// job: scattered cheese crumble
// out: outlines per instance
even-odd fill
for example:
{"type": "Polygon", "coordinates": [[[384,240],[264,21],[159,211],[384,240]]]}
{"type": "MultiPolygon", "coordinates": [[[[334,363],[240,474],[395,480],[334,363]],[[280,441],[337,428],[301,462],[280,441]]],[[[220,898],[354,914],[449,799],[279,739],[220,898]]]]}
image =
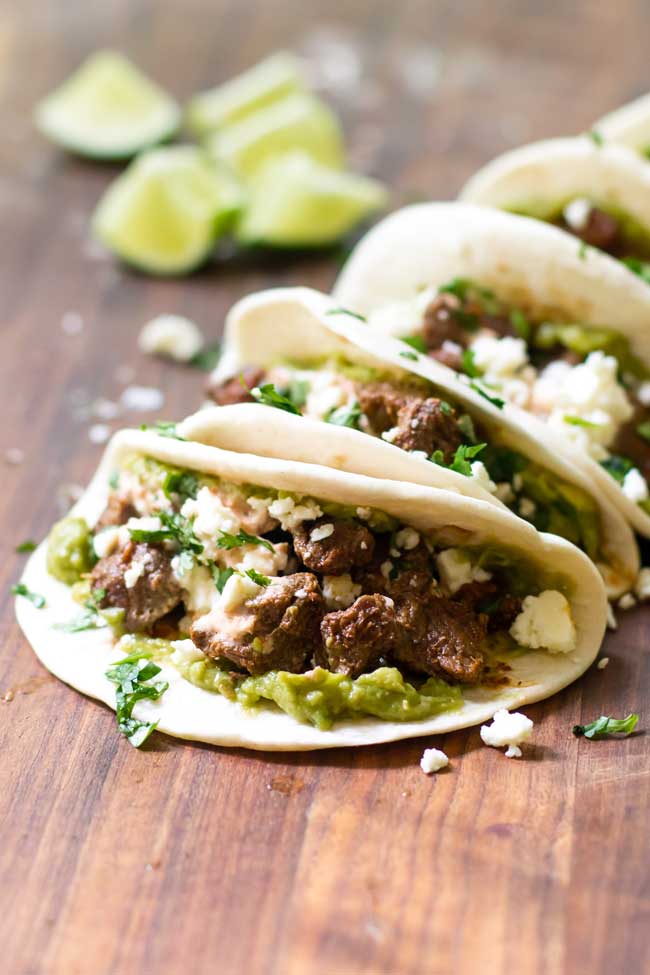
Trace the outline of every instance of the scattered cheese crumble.
{"type": "Polygon", "coordinates": [[[442,751],[434,747],[429,749],[425,749],[420,761],[420,767],[425,774],[431,774],[436,772],[449,765],[449,757],[442,751]]]}
{"type": "Polygon", "coordinates": [[[489,493],[496,494],[497,490],[497,486],[491,479],[488,471],[483,462],[479,461],[475,461],[471,463],[471,478],[481,487],[489,493]]]}
{"type": "Polygon", "coordinates": [[[618,607],[622,610],[628,610],[634,607],[637,601],[632,593],[629,592],[622,595],[618,602],[618,607]]]}
{"type": "Polygon", "coordinates": [[[227,613],[231,613],[239,608],[243,603],[259,594],[263,587],[260,586],[248,576],[235,573],[227,580],[222,593],[220,603],[220,608],[227,613]]]}
{"type": "Polygon", "coordinates": [[[649,496],[648,485],[645,479],[641,473],[637,468],[632,468],[627,473],[624,478],[622,485],[622,493],[630,500],[637,503],[647,500],[649,496]]]}
{"type": "Polygon", "coordinates": [[[644,567],[640,571],[635,584],[634,591],[639,600],[644,601],[650,598],[650,568],[644,567]]]}
{"type": "Polygon", "coordinates": [[[436,558],[437,566],[443,583],[452,595],[464,585],[474,581],[481,582],[491,579],[491,573],[479,567],[473,565],[469,555],[460,549],[450,548],[438,554],[436,558]]]}
{"type": "Polygon", "coordinates": [[[349,574],[344,574],[340,576],[324,575],[322,582],[322,593],[329,608],[344,609],[351,605],[361,594],[362,590],[362,586],[354,583],[349,574]]]}
{"type": "Polygon", "coordinates": [[[327,523],[316,527],[310,532],[310,542],[317,542],[325,539],[331,536],[334,531],[334,525],[331,523],[327,523]]]}
{"type": "Polygon", "coordinates": [[[161,355],[183,362],[187,362],[193,358],[203,346],[204,342],[201,332],[195,323],[182,316],[171,314],[165,314],[155,317],[143,326],[138,337],[138,343],[140,350],[147,354],[161,355]]]}
{"type": "Polygon", "coordinates": [[[128,568],[124,572],[124,582],[127,589],[133,588],[144,573],[145,569],[145,566],[143,562],[134,560],[128,568]]]}
{"type": "Polygon", "coordinates": [[[499,709],[493,716],[491,725],[483,725],[480,730],[480,736],[485,745],[496,748],[507,747],[505,754],[507,758],[516,758],[521,757],[521,750],[518,746],[530,738],[533,727],[533,721],[519,712],[511,713],[506,709],[499,709]]]}
{"type": "Polygon", "coordinates": [[[394,544],[398,550],[407,551],[415,549],[419,543],[420,539],[420,535],[416,530],[409,526],[407,526],[397,532],[394,537],[394,544]]]}
{"type": "Polygon", "coordinates": [[[598,661],[597,666],[598,669],[601,670],[605,669],[609,663],[609,657],[603,657],[598,661]]]}
{"type": "Polygon", "coordinates": [[[544,649],[552,653],[568,653],[576,648],[576,630],[571,615],[570,606],[563,594],[555,590],[545,590],[538,596],[529,595],[523,600],[522,609],[512,625],[509,632],[519,645],[537,649],[544,649]]]}

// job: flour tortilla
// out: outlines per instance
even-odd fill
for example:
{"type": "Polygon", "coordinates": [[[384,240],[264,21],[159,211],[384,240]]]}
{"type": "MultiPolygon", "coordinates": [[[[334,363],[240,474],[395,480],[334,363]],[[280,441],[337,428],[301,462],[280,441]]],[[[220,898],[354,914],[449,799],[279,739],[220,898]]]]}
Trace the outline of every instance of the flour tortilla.
{"type": "MultiPolygon", "coordinates": [[[[249,711],[219,695],[200,689],[182,679],[171,665],[163,663],[162,671],[170,686],[159,702],[141,701],[133,712],[141,720],[158,720],[158,729],[172,736],[227,746],[241,746],[262,750],[296,750],[363,745],[452,731],[488,720],[498,708],[516,708],[550,696],[579,677],[594,660],[605,632],[607,606],[602,580],[588,559],[574,547],[556,537],[542,535],[504,510],[447,491],[341,472],[313,465],[231,452],[201,444],[160,437],[154,433],[124,430],[113,438],[90,485],[72,512],[94,525],[106,504],[109,475],[130,456],[143,454],[171,464],[222,477],[229,482],[266,486],[350,505],[379,508],[425,532],[445,531],[445,538],[476,545],[505,544],[536,568],[541,584],[550,572],[565,580],[577,633],[577,647],[571,654],[553,654],[531,650],[512,661],[512,680],[519,685],[497,690],[466,690],[463,708],[423,721],[403,723],[387,722],[371,718],[340,722],[324,733],[270,707],[249,711]]],[[[68,621],[80,611],[68,588],[47,575],[45,542],[28,560],[22,582],[45,597],[48,605],[40,611],[25,599],[17,599],[17,618],[40,660],[52,673],[75,688],[114,707],[115,689],[103,674],[117,656],[109,630],[69,634],[53,628],[53,624],[68,621]]]]}
{"type": "Polygon", "coordinates": [[[650,148],[650,94],[646,94],[604,116],[593,125],[593,130],[600,134],[606,142],[614,142],[625,146],[645,156],[650,148]]]}
{"type": "MultiPolygon", "coordinates": [[[[249,296],[234,306],[227,319],[224,356],[213,376],[216,382],[236,376],[244,364],[265,367],[288,358],[304,360],[338,354],[360,364],[381,368],[391,367],[429,379],[445,394],[455,397],[488,428],[497,428],[506,444],[593,496],[600,508],[603,545],[609,563],[602,568],[612,598],[631,588],[639,570],[639,555],[632,531],[617,508],[601,491],[594,492],[594,478],[612,480],[594,461],[588,461],[586,471],[574,463],[575,450],[549,426],[508,404],[501,411],[474,391],[451,370],[427,356],[419,356],[417,362],[402,356],[407,347],[389,336],[379,335],[350,315],[340,313],[340,307],[331,298],[306,288],[279,288],[249,296]]],[[[244,404],[237,406],[211,407],[186,420],[180,431],[186,436],[221,448],[323,464],[341,470],[411,482],[454,491],[488,504],[502,505],[472,479],[409,455],[399,448],[360,432],[286,414],[262,405],[244,404]]]]}
{"type": "Polygon", "coordinates": [[[489,163],[471,178],[459,196],[464,202],[493,207],[542,219],[555,219],[570,200],[584,197],[597,207],[632,217],[646,235],[650,236],[650,166],[641,157],[624,146],[613,144],[597,145],[588,135],[572,138],[559,138],[531,144],[503,154],[489,163]]]}
{"type": "MultiPolygon", "coordinates": [[[[590,247],[582,259],[575,239],[558,228],[533,219],[464,203],[431,203],[402,208],[375,226],[357,245],[334,286],[335,301],[367,317],[371,326],[392,320],[410,322],[418,296],[457,277],[465,277],[493,290],[499,299],[527,311],[531,318],[613,328],[628,338],[632,351],[650,368],[650,287],[620,262],[590,247]]],[[[552,435],[562,456],[570,455],[574,465],[581,468],[598,494],[617,507],[638,533],[650,538],[650,516],[625,496],[617,482],[583,452],[571,449],[560,436],[552,435]]],[[[526,414],[526,425],[531,422],[530,414],[526,414]]]]}

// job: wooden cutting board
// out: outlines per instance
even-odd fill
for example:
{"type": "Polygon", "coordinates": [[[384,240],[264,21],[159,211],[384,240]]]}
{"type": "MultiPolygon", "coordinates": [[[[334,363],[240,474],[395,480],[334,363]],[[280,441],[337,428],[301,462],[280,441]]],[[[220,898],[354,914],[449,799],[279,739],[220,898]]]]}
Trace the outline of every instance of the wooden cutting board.
{"type": "MultiPolygon", "coordinates": [[[[41,538],[59,512],[66,488],[87,480],[102,449],[90,442],[86,404],[100,396],[115,402],[130,381],[165,389],[166,402],[156,416],[178,417],[198,406],[204,376],[138,355],[135,338],[144,321],[161,311],[188,314],[213,338],[234,299],[263,286],[295,282],[328,288],[336,274],[336,257],[229,260],[185,281],[153,281],[125,271],[106,259],[88,239],[86,220],[115,169],[67,159],[35,135],[29,118],[33,104],[96,46],[118,46],[180,97],[229,76],[278,46],[297,47],[310,53],[345,119],[354,164],[391,182],[395,206],[413,199],[452,196],[477,165],[517,142],[585,129],[595,116],[647,88],[647,8],[630,0],[613,5],[516,2],[408,2],[345,0],[115,2],[107,4],[26,0],[0,7],[0,92],[3,126],[0,154],[1,435],[2,615],[0,676],[0,969],[10,975],[125,975],[269,973],[273,975],[579,973],[597,974],[650,971],[648,877],[650,790],[648,737],[593,743],[571,737],[573,723],[639,710],[643,729],[650,721],[649,609],[626,614],[604,645],[611,662],[552,700],[525,710],[536,722],[533,743],[518,762],[482,745],[476,729],[426,741],[312,755],[267,755],[184,744],[159,735],[140,753],[117,736],[112,713],[54,680],[39,666],[15,625],[8,589],[21,570],[12,548],[26,537],[41,538]],[[417,766],[424,744],[444,747],[451,769],[430,779],[417,766]],[[10,447],[23,451],[22,463],[6,463],[10,447]]],[[[108,426],[154,418],[131,411],[108,426]]]]}

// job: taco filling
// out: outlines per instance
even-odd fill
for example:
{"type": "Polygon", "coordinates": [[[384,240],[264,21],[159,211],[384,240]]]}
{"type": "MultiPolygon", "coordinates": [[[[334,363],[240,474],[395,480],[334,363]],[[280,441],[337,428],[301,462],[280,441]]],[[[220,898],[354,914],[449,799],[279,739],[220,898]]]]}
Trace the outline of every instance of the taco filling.
{"type": "Polygon", "coordinates": [[[625,495],[650,514],[650,372],[632,352],[627,338],[614,330],[574,324],[531,320],[525,310],[502,303],[491,291],[465,279],[457,279],[437,290],[423,292],[413,304],[412,324],[393,328],[394,313],[378,316],[377,326],[397,333],[419,354],[428,355],[459,373],[481,393],[494,401],[502,398],[548,422],[603,466],[619,483],[625,495]]]}
{"type": "Polygon", "coordinates": [[[122,664],[134,672],[143,696],[158,697],[166,685],[147,690],[143,676],[157,671],[141,661],[165,659],[188,681],[250,707],[268,701],[299,720],[325,730],[339,717],[371,715],[390,721],[417,720],[462,706],[464,688],[505,686],[513,653],[540,651],[567,654],[576,648],[576,627],[572,617],[567,580],[532,569],[520,556],[501,546],[467,547],[461,529],[444,529],[430,537],[376,509],[347,507],[316,498],[232,483],[191,470],[171,467],[150,457],[131,457],[113,474],[107,507],[93,528],[76,516],[62,521],[51,532],[47,562],[49,573],[66,584],[86,607],[80,620],[69,623],[70,631],[111,624],[121,636],[118,648],[129,655],[122,664]]]}
{"type": "MultiPolygon", "coordinates": [[[[324,362],[280,363],[268,369],[246,368],[235,378],[212,384],[209,395],[220,405],[254,400],[337,425],[346,426],[382,439],[418,457],[443,466],[471,478],[539,530],[560,535],[582,548],[595,562],[607,561],[601,551],[602,537],[598,505],[587,492],[533,461],[511,446],[501,425],[490,427],[432,383],[411,373],[371,368],[336,358],[324,362]]],[[[418,355],[411,346],[404,347],[405,358],[418,355]]]]}

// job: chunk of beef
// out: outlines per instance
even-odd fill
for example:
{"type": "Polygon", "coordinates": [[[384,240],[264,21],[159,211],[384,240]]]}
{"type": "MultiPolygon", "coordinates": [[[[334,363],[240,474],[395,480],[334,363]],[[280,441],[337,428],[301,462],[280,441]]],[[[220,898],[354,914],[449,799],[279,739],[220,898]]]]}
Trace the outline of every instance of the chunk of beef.
{"type": "MultiPolygon", "coordinates": [[[[458,298],[453,294],[443,293],[436,296],[425,309],[422,324],[422,336],[429,352],[434,353],[441,349],[445,342],[450,342],[462,348],[467,346],[471,340],[472,331],[467,328],[467,319],[464,325],[461,304],[458,298]]],[[[469,320],[475,330],[474,320],[469,320]]]]}
{"type": "Polygon", "coordinates": [[[508,630],[521,610],[522,602],[521,598],[508,593],[504,594],[500,585],[492,579],[481,582],[474,581],[463,586],[455,594],[454,599],[461,602],[471,609],[476,613],[483,613],[487,615],[487,627],[490,632],[503,631],[508,630]]]}
{"type": "Polygon", "coordinates": [[[373,559],[375,540],[368,528],[355,520],[341,520],[325,516],[315,521],[304,523],[294,532],[293,539],[295,553],[309,570],[328,575],[341,575],[349,572],[352,568],[366,565],[373,559]],[[331,533],[319,539],[319,535],[331,529],[331,533]]]}
{"type": "Polygon", "coordinates": [[[153,624],[178,606],[182,597],[182,589],[173,574],[169,555],[158,547],[145,543],[131,542],[121,551],[103,558],[93,568],[90,579],[91,591],[104,590],[105,594],[99,602],[101,608],[115,607],[124,609],[124,623],[127,631],[149,631],[153,624]]]}
{"type": "Polygon", "coordinates": [[[390,555],[388,539],[384,537],[376,543],[375,555],[367,568],[353,572],[354,581],[362,586],[363,594],[381,593],[397,600],[406,595],[422,596],[431,590],[434,576],[429,553],[424,543],[420,542],[416,548],[402,553],[397,557],[390,555]]]}
{"type": "Polygon", "coordinates": [[[380,434],[396,425],[400,409],[408,402],[412,394],[387,382],[359,385],[356,390],[357,397],[361,411],[367,418],[374,432],[380,434]]]}
{"type": "Polygon", "coordinates": [[[115,492],[111,492],[108,499],[107,505],[97,523],[96,529],[113,526],[120,526],[124,524],[132,517],[137,517],[138,513],[134,505],[127,499],[115,492]]]}
{"type": "Polygon", "coordinates": [[[381,658],[388,657],[394,648],[398,635],[394,604],[393,600],[379,594],[359,596],[348,608],[326,614],[321,623],[322,648],[316,655],[316,663],[331,671],[355,677],[376,665],[381,658]]]}
{"type": "Polygon", "coordinates": [[[235,612],[226,612],[219,606],[193,623],[189,634],[196,646],[209,657],[226,659],[255,675],[276,669],[297,672],[303,671],[305,663],[321,647],[320,624],[325,612],[325,603],[317,579],[311,573],[296,573],[275,579],[257,595],[245,602],[235,612]]]}
{"type": "Polygon", "coordinates": [[[446,464],[452,461],[456,449],[464,440],[458,425],[457,415],[453,409],[436,398],[431,397],[420,401],[414,400],[402,407],[398,416],[398,432],[392,442],[406,451],[424,451],[428,456],[436,450],[442,450],[446,464]]]}
{"type": "Polygon", "coordinates": [[[650,443],[637,432],[640,424],[646,424],[650,419],[650,410],[637,401],[633,401],[635,409],[633,416],[624,424],[620,427],[611,448],[613,454],[626,458],[632,461],[646,479],[650,479],[650,443]]]}
{"type": "Polygon", "coordinates": [[[433,675],[437,674],[460,683],[476,683],[480,678],[485,666],[484,651],[487,629],[487,616],[476,613],[464,603],[440,596],[425,600],[417,600],[412,597],[404,598],[397,603],[397,616],[400,638],[395,650],[395,657],[398,662],[416,671],[433,675]]]}
{"type": "Polygon", "coordinates": [[[252,402],[253,398],[250,394],[250,389],[260,384],[264,378],[264,370],[256,367],[244,367],[237,375],[231,379],[219,383],[209,382],[207,389],[207,395],[219,405],[227,405],[248,402],[252,402]]]}
{"type": "Polygon", "coordinates": [[[563,228],[589,245],[612,254],[618,253],[620,245],[619,233],[620,229],[618,220],[609,214],[593,206],[589,210],[586,220],[581,226],[575,226],[562,221],[563,228]]]}

